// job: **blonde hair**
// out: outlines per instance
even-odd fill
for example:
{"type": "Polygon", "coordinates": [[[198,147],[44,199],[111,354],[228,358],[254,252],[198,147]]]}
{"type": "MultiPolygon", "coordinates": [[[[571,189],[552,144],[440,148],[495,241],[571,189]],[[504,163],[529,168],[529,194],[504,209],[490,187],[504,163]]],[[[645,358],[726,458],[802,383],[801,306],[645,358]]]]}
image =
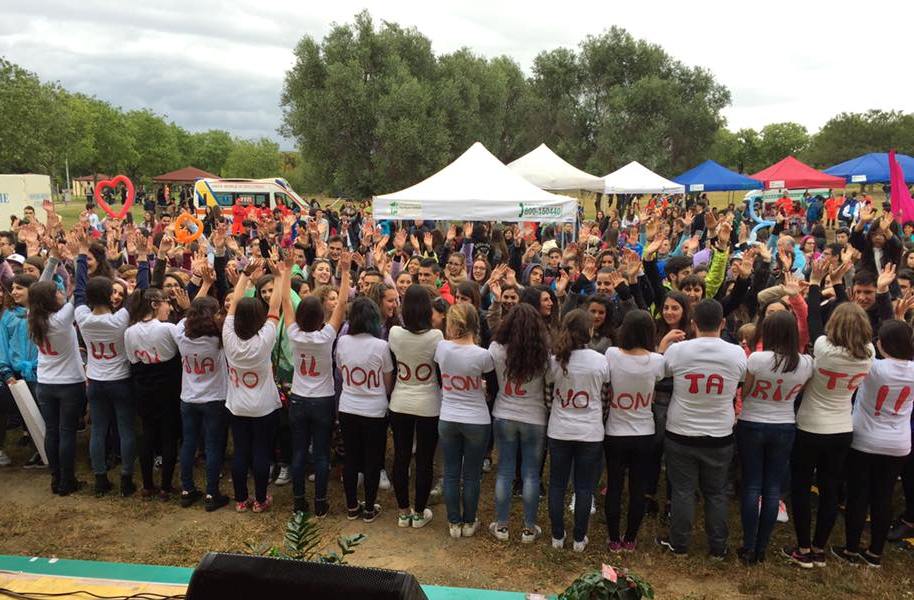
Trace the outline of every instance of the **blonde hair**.
{"type": "Polygon", "coordinates": [[[746,323],[740,327],[737,331],[737,337],[740,342],[744,341],[750,344],[755,337],[756,331],[756,325],[753,323],[746,323]]]}
{"type": "Polygon", "coordinates": [[[844,348],[853,358],[863,360],[872,358],[872,350],[871,346],[873,334],[873,330],[866,312],[855,303],[851,302],[843,302],[832,313],[825,327],[825,333],[829,342],[838,347],[844,348]]]}
{"type": "Polygon", "coordinates": [[[472,335],[474,339],[478,339],[479,325],[479,316],[476,308],[471,304],[455,304],[450,307],[447,313],[447,323],[446,327],[448,339],[459,339],[467,336],[472,335]]]}

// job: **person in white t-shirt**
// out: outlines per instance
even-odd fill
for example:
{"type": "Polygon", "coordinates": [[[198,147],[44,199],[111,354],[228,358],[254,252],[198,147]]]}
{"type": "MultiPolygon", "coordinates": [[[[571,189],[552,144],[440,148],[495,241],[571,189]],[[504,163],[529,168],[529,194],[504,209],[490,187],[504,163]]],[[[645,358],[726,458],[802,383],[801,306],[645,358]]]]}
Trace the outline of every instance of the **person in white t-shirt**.
{"type": "Polygon", "coordinates": [[[643,310],[632,310],[626,314],[616,335],[618,346],[608,348],[605,354],[609,365],[612,390],[606,424],[604,446],[607,469],[607,487],[605,505],[609,549],[614,552],[633,551],[636,546],[637,536],[645,510],[645,492],[650,475],[655,429],[652,407],[655,384],[664,377],[664,359],[662,355],[652,351],[654,347],[655,329],[654,320],[648,312],[643,310]],[[620,536],[621,500],[626,471],[628,475],[628,511],[625,536],[620,536]]]}
{"type": "Polygon", "coordinates": [[[289,415],[292,440],[292,459],[291,464],[294,511],[309,512],[305,492],[307,454],[310,445],[312,449],[315,481],[314,514],[319,518],[326,516],[329,509],[327,490],[330,462],[330,447],[334,423],[335,403],[335,392],[333,372],[333,346],[345,317],[350,288],[351,253],[343,252],[340,259],[340,267],[342,274],[341,286],[332,312],[326,321],[324,305],[317,295],[304,296],[293,313],[291,298],[287,295],[283,300],[283,313],[294,367],[291,393],[289,397],[289,415]]]}
{"type": "Polygon", "coordinates": [[[410,285],[405,292],[403,302],[403,327],[393,326],[389,333],[390,349],[396,359],[397,375],[390,403],[390,422],[394,440],[393,484],[399,509],[398,527],[422,528],[431,520],[434,515],[427,505],[433,481],[433,466],[438,437],[438,418],[441,402],[441,390],[434,361],[436,349],[443,336],[439,330],[432,327],[432,300],[427,289],[419,285],[410,285]],[[409,498],[409,467],[412,460],[415,439],[415,503],[411,509],[409,498]]]}
{"type": "Polygon", "coordinates": [[[610,370],[605,356],[587,347],[591,339],[592,321],[590,314],[580,309],[574,309],[564,316],[554,343],[555,354],[550,360],[550,380],[554,382],[550,414],[547,430],[550,465],[548,505],[552,534],[552,547],[558,549],[564,547],[566,534],[564,520],[564,499],[569,480],[573,474],[575,498],[573,548],[577,552],[583,552],[589,541],[587,535],[593,491],[599,472],[605,427],[603,418],[606,398],[605,389],[610,380],[610,370]]]}
{"type": "Polygon", "coordinates": [[[493,395],[497,384],[492,357],[487,350],[477,345],[479,326],[479,313],[472,304],[455,304],[447,312],[447,340],[438,344],[434,358],[440,372],[442,383],[442,399],[438,430],[444,458],[444,474],[443,491],[448,514],[449,534],[452,538],[473,537],[479,525],[477,515],[483,462],[491,433],[491,419],[487,403],[487,395],[493,395]]]}
{"type": "Polygon", "coordinates": [[[914,401],[914,343],[911,326],[900,320],[887,320],[879,327],[877,347],[884,358],[874,360],[869,372],[858,389],[853,411],[854,432],[847,462],[846,547],[832,547],[833,554],[853,564],[863,564],[874,567],[880,566],[886,538],[889,530],[894,486],[911,453],[911,418],[914,401]],[[866,550],[861,549],[860,542],[868,514],[870,518],[870,543],[866,550]]]}
{"type": "Polygon", "coordinates": [[[339,418],[345,450],[343,480],[349,521],[361,518],[366,523],[374,522],[382,507],[376,502],[387,434],[388,397],[393,386],[393,362],[387,342],[381,338],[382,333],[381,314],[376,304],[366,297],[359,297],[351,305],[348,323],[348,334],[341,337],[337,343],[336,354],[337,365],[342,375],[342,388],[339,401],[339,418]],[[358,472],[364,472],[364,504],[358,501],[358,472]]]}
{"type": "Polygon", "coordinates": [[[665,352],[665,371],[673,380],[673,390],[666,422],[665,455],[672,491],[670,537],[658,539],[660,544],[675,554],[687,554],[691,535],[696,491],[700,489],[705,503],[705,524],[711,557],[719,560],[726,556],[728,532],[727,515],[728,500],[726,491],[729,467],[734,453],[733,427],[735,422],[733,403],[736,391],[746,372],[746,355],[740,346],[726,342],[719,336],[725,325],[722,306],[716,300],[704,299],[692,307],[692,318],[697,338],[672,344],[665,352]]]}
{"type": "Polygon", "coordinates": [[[490,524],[490,531],[497,540],[505,541],[509,540],[508,520],[517,460],[519,455],[524,515],[521,543],[533,543],[543,532],[536,522],[539,502],[541,471],[544,456],[546,427],[545,389],[549,363],[549,334],[544,321],[533,306],[525,303],[512,307],[501,321],[488,350],[493,359],[498,380],[498,390],[493,409],[494,422],[493,427],[499,457],[495,489],[496,521],[490,524]]]}
{"type": "Polygon", "coordinates": [[[173,307],[163,292],[155,287],[145,290],[136,290],[128,300],[129,325],[124,334],[125,351],[129,361],[138,414],[142,424],[142,434],[139,439],[139,457],[143,482],[142,497],[158,496],[166,501],[173,491],[172,481],[177,459],[178,440],[181,432],[180,424],[181,361],[173,336],[174,324],[168,322],[173,307]],[[157,439],[160,445],[162,460],[160,489],[156,487],[154,479],[154,463],[157,439]]]}
{"type": "Polygon", "coordinates": [[[272,505],[272,496],[267,494],[274,439],[279,422],[279,413],[282,406],[273,373],[272,352],[277,338],[280,305],[290,290],[291,255],[284,264],[279,263],[280,274],[274,282],[274,290],[267,309],[259,298],[245,296],[251,274],[260,267],[260,259],[252,260],[239,277],[222,331],[224,351],[228,367],[228,379],[226,407],[229,411],[234,451],[232,470],[236,512],[246,512],[250,509],[257,513],[268,511],[272,505]],[[252,469],[254,480],[254,499],[250,498],[247,484],[248,474],[252,469]]]}
{"type": "Polygon", "coordinates": [[[210,513],[229,503],[229,498],[220,492],[219,480],[223,463],[228,432],[229,414],[225,406],[227,391],[227,369],[222,344],[219,302],[214,297],[198,294],[185,313],[184,317],[172,331],[180,354],[183,369],[181,395],[182,442],[180,451],[181,505],[187,509],[203,496],[205,510],[210,513]],[[202,436],[206,460],[205,468],[206,480],[205,495],[198,490],[194,482],[194,463],[199,441],[202,436]]]}
{"type": "Polygon", "coordinates": [[[846,458],[853,438],[852,396],[869,372],[875,353],[871,323],[865,311],[854,302],[844,302],[833,310],[821,336],[820,284],[824,275],[822,261],[817,261],[812,268],[808,301],[810,337],[815,340],[813,348],[814,360],[813,375],[806,388],[796,416],[797,431],[791,456],[791,508],[797,540],[796,547],[783,548],[783,553],[795,564],[804,568],[826,565],[825,548],[838,515],[839,487],[845,473],[846,458]],[[812,536],[812,516],[811,487],[818,485],[818,502],[815,531],[812,536]]]}
{"type": "Polygon", "coordinates": [[[75,476],[76,431],[78,422],[85,409],[85,374],[80,357],[74,321],[74,306],[65,302],[63,296],[52,281],[40,281],[29,286],[28,299],[29,304],[28,325],[30,336],[38,348],[36,401],[45,423],[45,448],[52,479],[52,489],[56,489],[58,494],[64,496],[68,495],[81,487],[75,476]]]}
{"type": "MultiPolygon", "coordinates": [[[[102,276],[88,278],[88,246],[83,245],[76,262],[75,319],[87,348],[87,394],[91,419],[90,452],[92,468],[95,475],[95,492],[97,496],[105,494],[113,488],[107,476],[107,441],[113,420],[117,422],[117,434],[120,444],[121,467],[120,490],[123,497],[131,496],[136,490],[133,478],[137,442],[135,427],[137,409],[124,342],[124,337],[129,321],[127,308],[115,309],[114,302],[115,287],[111,278],[102,276]]],[[[137,253],[138,268],[137,281],[138,290],[148,288],[149,273],[146,251],[137,253]]]]}
{"type": "Polygon", "coordinates": [[[761,349],[748,357],[746,377],[743,388],[743,406],[736,429],[736,439],[742,471],[741,502],[741,517],[743,532],[743,543],[738,553],[743,563],[752,564],[765,560],[765,555],[778,515],[782,484],[786,475],[795,434],[794,402],[812,376],[813,358],[798,351],[800,335],[797,320],[793,313],[783,310],[769,313],[760,323],[757,337],[762,344],[761,349]]]}

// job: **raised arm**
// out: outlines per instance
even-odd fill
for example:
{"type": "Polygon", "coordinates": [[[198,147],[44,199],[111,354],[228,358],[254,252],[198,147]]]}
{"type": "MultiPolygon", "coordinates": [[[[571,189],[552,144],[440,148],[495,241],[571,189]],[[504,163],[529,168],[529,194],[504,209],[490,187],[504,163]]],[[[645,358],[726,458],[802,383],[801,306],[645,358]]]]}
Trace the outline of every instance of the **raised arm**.
{"type": "Polygon", "coordinates": [[[352,253],[345,251],[341,254],[340,263],[342,273],[337,303],[335,308],[328,322],[334,329],[335,331],[339,332],[346,314],[346,309],[350,293],[351,279],[351,261],[352,253]]]}
{"type": "MultiPolygon", "coordinates": [[[[230,306],[227,312],[228,316],[233,316],[238,303],[244,296],[249,283],[251,274],[260,266],[260,259],[255,259],[250,262],[239,276],[234,289],[230,306]]],[[[271,296],[271,308],[272,306],[272,300],[273,296],[271,296]]],[[[274,288],[277,286],[274,282],[274,288]]]]}

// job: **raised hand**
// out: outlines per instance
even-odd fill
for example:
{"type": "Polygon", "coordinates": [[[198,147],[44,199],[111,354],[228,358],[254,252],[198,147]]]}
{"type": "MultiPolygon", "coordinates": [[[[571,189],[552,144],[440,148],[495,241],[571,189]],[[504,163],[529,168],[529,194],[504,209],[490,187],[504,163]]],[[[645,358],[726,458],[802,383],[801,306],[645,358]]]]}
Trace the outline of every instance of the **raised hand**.
{"type": "Polygon", "coordinates": [[[738,277],[745,279],[751,276],[756,256],[757,256],[758,252],[755,248],[751,248],[744,253],[743,254],[738,270],[738,277]]]}
{"type": "Polygon", "coordinates": [[[569,275],[564,269],[560,270],[559,274],[555,281],[555,290],[557,296],[562,296],[565,294],[569,281],[569,275]]]}
{"type": "Polygon", "coordinates": [[[463,238],[471,238],[473,233],[474,227],[472,222],[468,221],[463,223],[463,238]]]}
{"type": "Polygon", "coordinates": [[[877,293],[882,293],[887,292],[890,285],[896,278],[896,265],[890,262],[886,264],[880,273],[877,280],[877,293]]]}
{"type": "Polygon", "coordinates": [[[797,296],[800,292],[799,278],[790,271],[785,271],[783,275],[784,282],[783,285],[785,292],[788,296],[797,296]]]}
{"type": "Polygon", "coordinates": [[[178,287],[173,288],[173,297],[175,301],[179,308],[183,310],[187,310],[190,306],[191,303],[187,291],[184,288],[178,287]]]}
{"type": "Polygon", "coordinates": [[[424,245],[430,252],[433,248],[433,237],[431,232],[425,232],[423,239],[424,245]]]}
{"type": "Polygon", "coordinates": [[[904,296],[896,301],[894,308],[895,317],[900,320],[905,320],[905,317],[910,310],[914,309],[914,289],[907,292],[904,296]]]}
{"type": "Polygon", "coordinates": [[[449,242],[453,241],[456,237],[457,233],[457,229],[456,224],[452,223],[449,227],[447,231],[446,237],[446,241],[449,242]]]}

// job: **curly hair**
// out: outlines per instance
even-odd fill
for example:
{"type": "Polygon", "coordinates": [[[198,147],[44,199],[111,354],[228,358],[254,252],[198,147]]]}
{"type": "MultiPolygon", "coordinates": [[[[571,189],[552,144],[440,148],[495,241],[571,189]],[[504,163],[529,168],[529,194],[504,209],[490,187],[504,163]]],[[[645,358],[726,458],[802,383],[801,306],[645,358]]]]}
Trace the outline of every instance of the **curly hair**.
{"type": "Polygon", "coordinates": [[[185,315],[185,334],[187,338],[192,339],[205,336],[218,337],[221,345],[221,324],[218,316],[220,309],[220,304],[215,298],[208,296],[200,296],[193,300],[185,315]]]}
{"type": "Polygon", "coordinates": [[[517,304],[508,311],[495,334],[494,340],[506,348],[506,378],[510,381],[521,383],[542,375],[549,358],[549,334],[544,322],[534,307],[529,304],[517,304]]]}

